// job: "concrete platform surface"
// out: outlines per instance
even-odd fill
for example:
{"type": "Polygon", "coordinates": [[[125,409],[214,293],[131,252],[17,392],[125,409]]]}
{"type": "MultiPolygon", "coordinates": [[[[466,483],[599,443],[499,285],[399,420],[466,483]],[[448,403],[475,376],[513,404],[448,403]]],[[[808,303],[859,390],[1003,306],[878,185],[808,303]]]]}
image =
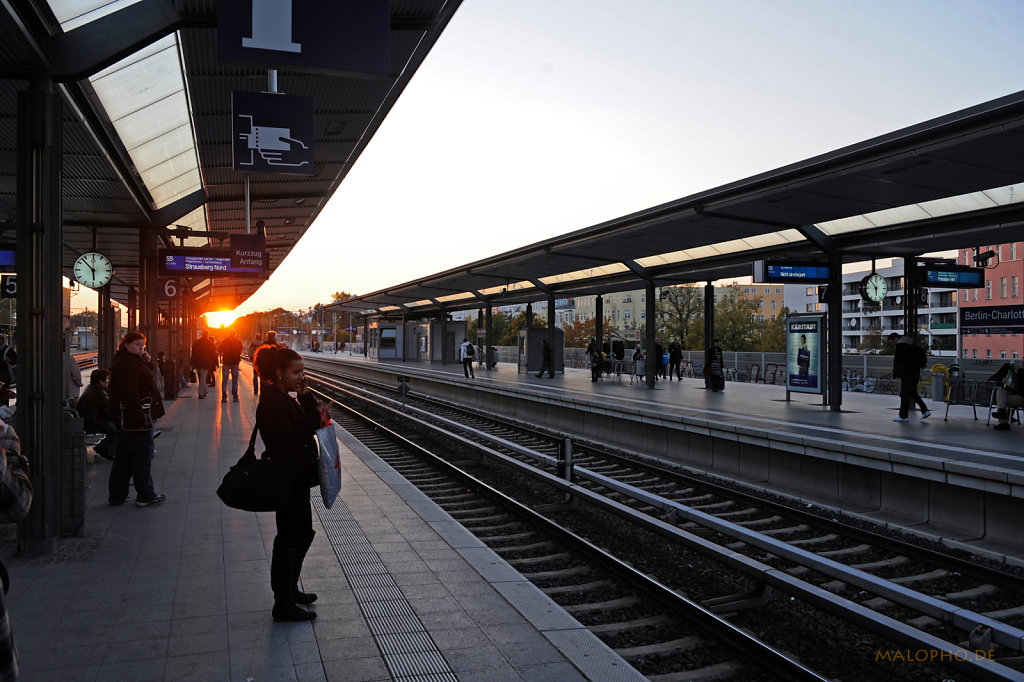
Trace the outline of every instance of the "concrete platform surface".
{"type": "Polygon", "coordinates": [[[144,508],[107,505],[108,461],[96,458],[87,466],[85,523],[83,536],[59,539],[57,553],[47,556],[13,556],[13,542],[6,543],[4,557],[12,581],[7,605],[21,658],[22,680],[182,680],[432,680],[530,680],[639,679],[635,671],[371,453],[339,429],[344,470],[342,494],[328,511],[313,489],[315,539],[302,574],[303,589],[318,592],[317,620],[309,623],[277,623],[272,620],[269,566],[275,527],[273,513],[255,514],[229,509],[214,495],[222,475],[242,454],[252,428],[256,404],[248,365],[242,368],[241,402],[219,403],[219,385],[204,402],[197,400],[194,385],[183,392],[160,422],[153,473],[157,491],[168,495],[165,504],[144,508]]]}

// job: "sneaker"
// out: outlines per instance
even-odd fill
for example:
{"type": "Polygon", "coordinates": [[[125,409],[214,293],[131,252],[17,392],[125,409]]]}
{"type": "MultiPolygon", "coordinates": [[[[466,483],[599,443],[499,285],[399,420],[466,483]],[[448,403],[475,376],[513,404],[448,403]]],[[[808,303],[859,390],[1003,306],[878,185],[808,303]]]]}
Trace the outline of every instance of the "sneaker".
{"type": "Polygon", "coordinates": [[[128,502],[130,499],[127,495],[123,499],[117,500],[109,500],[108,503],[109,506],[120,506],[128,502]]]}
{"type": "Polygon", "coordinates": [[[232,398],[233,402],[239,402],[239,397],[236,395],[235,394],[232,398]]]}
{"type": "Polygon", "coordinates": [[[1006,431],[1011,430],[1011,425],[1007,422],[1000,422],[994,426],[994,430],[1006,431]]]}
{"type": "Polygon", "coordinates": [[[198,399],[202,400],[206,398],[206,396],[204,395],[200,395],[199,394],[198,399]]]}
{"type": "Polygon", "coordinates": [[[905,417],[900,417],[898,416],[892,419],[893,422],[907,422],[910,420],[909,419],[905,417]]]}
{"type": "Polygon", "coordinates": [[[136,499],[136,507],[143,507],[162,504],[166,500],[166,496],[162,494],[158,494],[152,499],[147,501],[147,500],[136,499]]]}
{"type": "Polygon", "coordinates": [[[921,414],[920,419],[926,419],[931,416],[932,413],[928,410],[926,410],[921,414]]]}

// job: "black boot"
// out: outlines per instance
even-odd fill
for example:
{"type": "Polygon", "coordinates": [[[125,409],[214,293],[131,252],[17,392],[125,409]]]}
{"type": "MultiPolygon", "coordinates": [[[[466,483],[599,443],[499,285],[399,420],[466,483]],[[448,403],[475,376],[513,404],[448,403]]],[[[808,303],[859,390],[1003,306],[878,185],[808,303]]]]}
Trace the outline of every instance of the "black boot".
{"type": "Polygon", "coordinates": [[[316,613],[308,611],[295,604],[293,592],[296,579],[295,571],[296,551],[292,549],[280,549],[275,542],[272,558],[271,571],[271,584],[275,598],[275,602],[272,613],[274,620],[297,622],[312,620],[316,618],[316,613]]]}
{"type": "Polygon", "coordinates": [[[294,597],[294,602],[297,604],[306,605],[314,603],[318,598],[315,593],[306,593],[300,590],[298,584],[298,580],[301,572],[304,559],[311,545],[315,532],[311,530],[307,541],[299,549],[296,554],[296,559],[294,569],[295,578],[294,597]]]}

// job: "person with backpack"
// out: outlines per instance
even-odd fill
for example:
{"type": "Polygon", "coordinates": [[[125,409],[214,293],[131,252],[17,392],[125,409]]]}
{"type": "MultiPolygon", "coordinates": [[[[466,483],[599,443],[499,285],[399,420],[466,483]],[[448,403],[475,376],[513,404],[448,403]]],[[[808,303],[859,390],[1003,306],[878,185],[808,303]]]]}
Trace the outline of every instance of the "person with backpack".
{"type": "Polygon", "coordinates": [[[995,401],[998,409],[991,414],[999,421],[994,426],[994,430],[1010,430],[1010,409],[1024,407],[1024,368],[1014,368],[1010,363],[1006,363],[987,380],[1003,384],[996,389],[995,401]]]}
{"type": "Polygon", "coordinates": [[[465,378],[475,378],[475,375],[472,364],[475,353],[474,345],[469,342],[468,337],[464,337],[462,344],[460,346],[460,359],[464,369],[465,378]]]}
{"type": "Polygon", "coordinates": [[[918,345],[908,336],[899,337],[898,333],[894,333],[889,336],[891,341],[895,341],[894,356],[893,376],[901,380],[899,415],[892,420],[898,422],[907,422],[910,408],[915,402],[921,410],[921,419],[926,419],[932,415],[917,390],[921,370],[927,363],[927,356],[923,348],[918,345]]]}

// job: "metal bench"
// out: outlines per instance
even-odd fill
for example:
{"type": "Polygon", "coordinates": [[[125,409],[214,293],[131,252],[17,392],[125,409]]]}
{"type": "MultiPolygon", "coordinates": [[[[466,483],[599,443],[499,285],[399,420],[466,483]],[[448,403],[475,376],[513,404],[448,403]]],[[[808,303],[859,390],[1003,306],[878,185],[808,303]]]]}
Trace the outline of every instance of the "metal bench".
{"type": "Polygon", "coordinates": [[[972,406],[974,413],[974,417],[977,421],[977,407],[981,406],[987,409],[994,401],[995,394],[996,382],[959,378],[955,378],[950,381],[949,391],[946,403],[946,414],[943,421],[948,421],[949,407],[953,405],[972,406]]]}

